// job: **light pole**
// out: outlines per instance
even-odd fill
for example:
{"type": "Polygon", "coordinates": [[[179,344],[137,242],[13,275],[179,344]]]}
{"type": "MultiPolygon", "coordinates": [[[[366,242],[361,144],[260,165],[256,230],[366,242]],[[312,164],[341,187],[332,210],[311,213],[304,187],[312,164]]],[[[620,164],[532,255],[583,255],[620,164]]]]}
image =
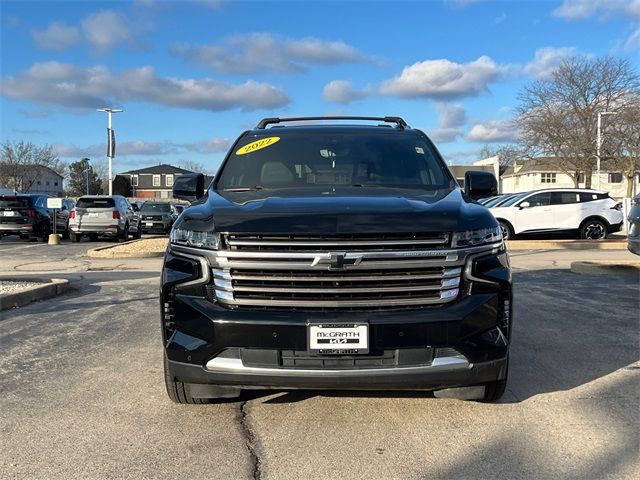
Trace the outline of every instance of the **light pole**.
{"type": "Polygon", "coordinates": [[[602,132],[602,116],[611,115],[616,115],[616,112],[608,112],[598,112],[597,123],[597,150],[596,154],[597,162],[597,189],[600,190],[601,182],[600,178],[601,162],[601,156],[602,132]]]}
{"type": "Polygon", "coordinates": [[[86,169],[83,170],[83,173],[86,173],[86,195],[89,195],[89,172],[91,168],[89,165],[88,165],[86,169]]]}
{"type": "Polygon", "coordinates": [[[109,191],[109,195],[112,196],[112,160],[115,156],[115,137],[113,133],[112,126],[112,114],[122,112],[124,111],[121,109],[103,108],[105,109],[99,109],[96,111],[102,112],[106,112],[108,115],[108,145],[107,154],[109,167],[108,172],[109,180],[108,178],[109,191]]]}

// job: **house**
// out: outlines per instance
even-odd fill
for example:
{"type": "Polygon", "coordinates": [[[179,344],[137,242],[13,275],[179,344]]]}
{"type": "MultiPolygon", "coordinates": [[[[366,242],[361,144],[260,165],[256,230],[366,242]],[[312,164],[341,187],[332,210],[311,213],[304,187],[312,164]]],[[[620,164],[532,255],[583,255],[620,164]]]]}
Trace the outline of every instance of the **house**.
{"type": "MultiPolygon", "coordinates": [[[[557,168],[553,158],[543,157],[517,161],[505,169],[500,178],[500,185],[499,192],[504,193],[514,193],[547,188],[575,188],[575,183],[571,177],[557,168]]],[[[621,200],[627,196],[627,180],[619,169],[610,160],[603,160],[601,163],[600,184],[599,188],[610,193],[612,197],[621,200]]],[[[484,166],[492,162],[498,163],[498,156],[473,163],[475,165],[484,166]]],[[[632,190],[634,194],[640,191],[638,174],[635,175],[632,190]]],[[[598,188],[597,173],[593,171],[591,181],[591,188],[598,188]]],[[[585,174],[581,173],[579,177],[578,188],[585,188],[585,174]]],[[[640,173],[640,164],[637,169],[640,173]]]]}
{"type": "Polygon", "coordinates": [[[47,166],[37,165],[22,165],[15,175],[3,175],[0,187],[13,192],[35,194],[42,194],[54,197],[64,197],[64,177],[47,166]]]}
{"type": "Polygon", "coordinates": [[[173,185],[177,177],[186,173],[194,173],[188,170],[166,164],[159,164],[159,165],[136,170],[132,170],[118,174],[116,177],[125,177],[130,181],[131,189],[129,197],[142,198],[171,199],[173,185]]]}

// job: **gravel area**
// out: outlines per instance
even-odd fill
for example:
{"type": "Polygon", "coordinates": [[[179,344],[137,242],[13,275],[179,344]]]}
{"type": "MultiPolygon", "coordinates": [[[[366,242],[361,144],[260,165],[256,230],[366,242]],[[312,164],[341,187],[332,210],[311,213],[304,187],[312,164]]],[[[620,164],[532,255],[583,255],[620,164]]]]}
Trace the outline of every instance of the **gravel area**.
{"type": "Polygon", "coordinates": [[[157,237],[132,241],[122,244],[116,244],[112,246],[103,247],[89,251],[89,256],[96,258],[110,258],[124,256],[128,256],[132,257],[139,256],[150,256],[155,254],[159,255],[163,254],[167,247],[168,241],[168,237],[157,237]]]}
{"type": "Polygon", "coordinates": [[[37,282],[23,281],[14,281],[2,280],[0,283],[0,296],[10,294],[33,287],[40,285],[41,284],[37,282]]]}

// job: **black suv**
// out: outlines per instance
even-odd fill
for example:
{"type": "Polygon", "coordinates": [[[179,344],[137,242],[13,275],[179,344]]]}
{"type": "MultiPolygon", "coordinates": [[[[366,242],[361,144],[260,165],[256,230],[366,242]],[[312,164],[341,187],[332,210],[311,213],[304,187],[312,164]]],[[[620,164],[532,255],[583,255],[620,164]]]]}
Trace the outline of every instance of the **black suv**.
{"type": "Polygon", "coordinates": [[[18,194],[14,195],[0,195],[0,238],[4,235],[18,234],[22,240],[34,237],[39,237],[44,242],[48,241],[48,238],[52,230],[52,221],[50,217],[50,213],[47,207],[47,196],[34,194],[18,194]]]}
{"type": "Polygon", "coordinates": [[[203,403],[208,399],[238,396],[242,388],[297,389],[435,390],[436,395],[495,400],[503,394],[507,379],[512,297],[510,267],[498,223],[488,210],[472,199],[496,194],[496,178],[484,172],[467,172],[464,193],[429,138],[397,117],[325,117],[321,120],[349,120],[351,124],[294,125],[298,120],[319,120],[319,117],[265,120],[236,140],[206,193],[203,175],[181,175],[174,184],[174,197],[194,202],[174,224],[164,262],[161,283],[161,317],[165,354],[165,378],[169,398],[180,403],[203,403]],[[382,125],[355,125],[372,119],[382,125]]]}
{"type": "Polygon", "coordinates": [[[178,215],[177,211],[173,205],[165,202],[160,202],[146,201],[141,205],[139,212],[141,231],[143,233],[150,233],[154,232],[168,234],[171,230],[173,224],[178,215]]]}

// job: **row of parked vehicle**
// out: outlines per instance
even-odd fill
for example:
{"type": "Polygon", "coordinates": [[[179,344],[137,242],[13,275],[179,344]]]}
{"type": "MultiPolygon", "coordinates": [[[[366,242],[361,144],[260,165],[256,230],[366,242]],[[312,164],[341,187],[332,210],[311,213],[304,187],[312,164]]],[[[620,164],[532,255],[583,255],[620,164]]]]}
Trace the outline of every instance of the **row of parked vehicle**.
{"type": "Polygon", "coordinates": [[[63,199],[61,208],[55,212],[47,207],[47,196],[35,194],[0,195],[0,237],[7,235],[18,235],[23,239],[37,238],[45,242],[54,230],[54,221],[56,231],[73,242],[79,242],[83,236],[95,241],[99,237],[109,237],[123,242],[130,238],[139,239],[143,233],[157,233],[168,234],[179,215],[188,204],[174,204],[156,201],[130,202],[127,198],[117,195],[107,196],[101,195],[80,197],[77,201],[67,198],[63,199]]]}
{"type": "Polygon", "coordinates": [[[498,221],[505,239],[511,239],[520,234],[549,234],[556,233],[577,234],[581,239],[597,240],[604,239],[610,234],[621,230],[623,223],[622,205],[605,192],[588,189],[548,189],[499,195],[479,201],[490,210],[498,221]]]}

